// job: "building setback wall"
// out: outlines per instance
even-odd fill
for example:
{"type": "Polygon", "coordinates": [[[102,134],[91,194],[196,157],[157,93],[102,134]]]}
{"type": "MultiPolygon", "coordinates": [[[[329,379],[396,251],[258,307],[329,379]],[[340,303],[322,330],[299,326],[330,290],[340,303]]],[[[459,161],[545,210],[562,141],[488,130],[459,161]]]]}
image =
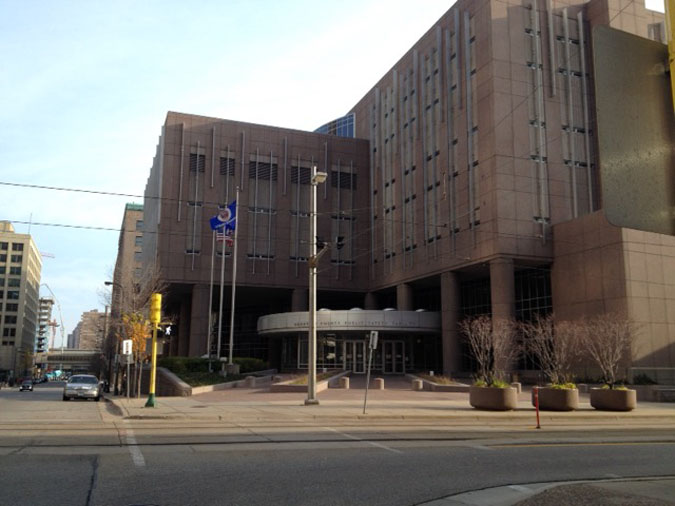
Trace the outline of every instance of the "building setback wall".
{"type": "Polygon", "coordinates": [[[638,335],[634,351],[633,366],[647,372],[652,368],[672,368],[675,363],[675,237],[617,227],[608,223],[601,211],[580,219],[554,226],[555,256],[552,272],[553,299],[557,318],[571,320],[603,313],[623,314],[634,320],[638,327],[638,335]]]}

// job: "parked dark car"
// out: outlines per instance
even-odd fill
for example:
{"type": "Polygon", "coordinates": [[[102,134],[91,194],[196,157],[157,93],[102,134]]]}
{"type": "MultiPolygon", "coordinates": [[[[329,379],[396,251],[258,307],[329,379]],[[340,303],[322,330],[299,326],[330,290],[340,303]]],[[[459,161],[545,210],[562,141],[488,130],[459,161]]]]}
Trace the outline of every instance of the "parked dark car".
{"type": "Polygon", "coordinates": [[[22,391],[33,391],[33,381],[30,379],[24,379],[21,384],[19,390],[22,391]]]}

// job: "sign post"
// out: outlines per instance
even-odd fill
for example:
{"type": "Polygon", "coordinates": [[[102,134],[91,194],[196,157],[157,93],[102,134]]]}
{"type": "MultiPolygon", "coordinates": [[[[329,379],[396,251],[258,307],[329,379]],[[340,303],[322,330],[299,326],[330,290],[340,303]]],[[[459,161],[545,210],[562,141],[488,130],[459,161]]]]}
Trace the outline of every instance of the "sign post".
{"type": "Polygon", "coordinates": [[[363,414],[366,414],[366,409],[368,392],[369,386],[372,361],[373,350],[377,348],[378,338],[378,331],[370,331],[369,336],[369,346],[368,344],[369,352],[369,356],[368,363],[366,384],[364,400],[363,414]]]}
{"type": "Polygon", "coordinates": [[[127,339],[122,341],[122,353],[124,357],[127,366],[126,385],[126,390],[127,402],[130,398],[130,370],[131,356],[133,349],[133,343],[131,339],[127,339]]]}

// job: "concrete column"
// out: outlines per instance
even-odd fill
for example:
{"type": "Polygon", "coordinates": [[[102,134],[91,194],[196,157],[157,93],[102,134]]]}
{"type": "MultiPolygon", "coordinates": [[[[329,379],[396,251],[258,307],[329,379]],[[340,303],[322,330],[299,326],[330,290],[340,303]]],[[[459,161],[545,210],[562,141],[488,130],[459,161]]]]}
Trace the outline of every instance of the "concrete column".
{"type": "Polygon", "coordinates": [[[445,375],[451,376],[461,370],[461,348],[460,341],[461,337],[458,329],[458,325],[461,314],[461,299],[459,278],[457,274],[453,272],[445,272],[441,274],[441,315],[442,337],[443,371],[445,375]]]}
{"type": "Polygon", "coordinates": [[[189,356],[201,356],[207,353],[208,314],[210,309],[208,306],[209,300],[209,286],[205,284],[197,284],[193,285],[190,320],[189,356]]]}
{"type": "Polygon", "coordinates": [[[309,294],[309,290],[305,288],[297,288],[292,290],[292,304],[291,309],[293,312],[300,311],[308,311],[309,294]]]}
{"type": "Polygon", "coordinates": [[[373,292],[369,292],[365,294],[364,305],[364,309],[367,310],[375,310],[379,309],[376,294],[373,292]]]}
{"type": "Polygon", "coordinates": [[[413,305],[413,290],[411,286],[407,283],[404,283],[397,285],[396,289],[397,299],[397,309],[400,311],[410,311],[414,310],[413,305]]]}
{"type": "Polygon", "coordinates": [[[490,261],[491,306],[493,318],[502,318],[509,319],[515,317],[515,292],[514,269],[513,259],[507,258],[500,258],[490,261]]]}

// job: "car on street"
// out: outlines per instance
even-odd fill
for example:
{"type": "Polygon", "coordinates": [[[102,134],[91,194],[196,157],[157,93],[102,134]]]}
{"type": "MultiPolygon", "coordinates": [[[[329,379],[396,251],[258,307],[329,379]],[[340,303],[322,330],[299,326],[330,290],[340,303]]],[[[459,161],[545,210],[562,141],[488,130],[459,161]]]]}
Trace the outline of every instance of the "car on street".
{"type": "Polygon", "coordinates": [[[19,390],[22,391],[33,391],[33,381],[30,379],[24,379],[21,384],[19,390]]]}
{"type": "Polygon", "coordinates": [[[94,399],[95,401],[99,401],[101,397],[101,388],[97,377],[93,375],[78,374],[70,377],[64,387],[63,394],[63,400],[67,401],[71,399],[94,399]]]}

